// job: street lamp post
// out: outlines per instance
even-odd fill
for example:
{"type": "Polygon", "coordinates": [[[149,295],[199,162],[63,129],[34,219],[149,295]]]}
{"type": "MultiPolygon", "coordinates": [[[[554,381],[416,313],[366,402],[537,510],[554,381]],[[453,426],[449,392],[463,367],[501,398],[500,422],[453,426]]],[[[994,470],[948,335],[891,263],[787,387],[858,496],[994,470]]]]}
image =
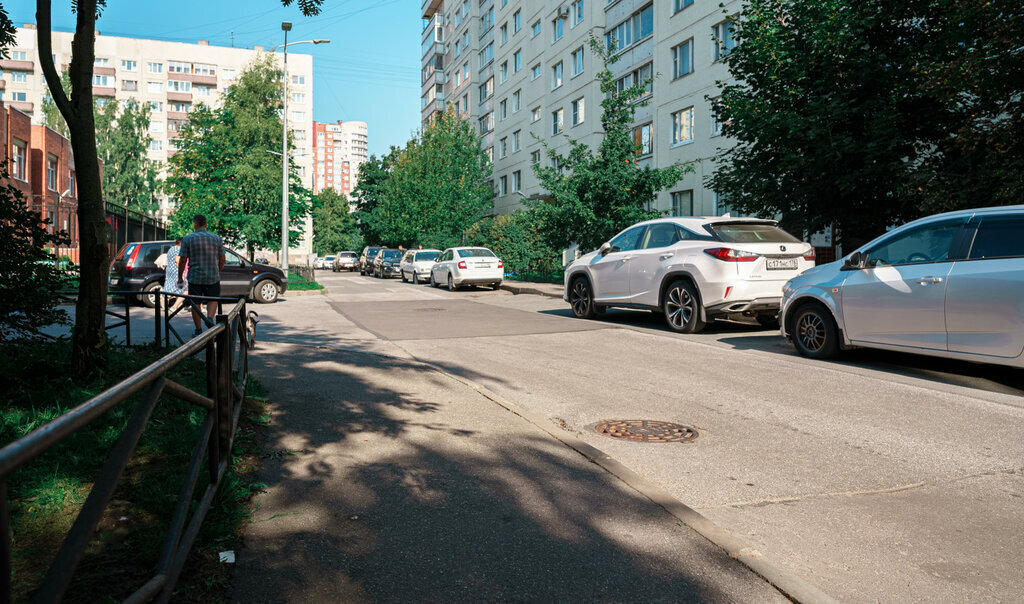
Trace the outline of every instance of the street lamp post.
{"type": "Polygon", "coordinates": [[[285,21],[280,25],[284,32],[283,57],[283,97],[282,120],[283,135],[282,140],[282,223],[281,246],[281,267],[287,277],[289,266],[288,252],[289,248],[289,167],[287,114],[288,97],[287,47],[290,45],[308,43],[317,44],[328,43],[329,40],[321,39],[300,41],[288,43],[287,39],[288,33],[292,27],[292,22],[285,21]]]}

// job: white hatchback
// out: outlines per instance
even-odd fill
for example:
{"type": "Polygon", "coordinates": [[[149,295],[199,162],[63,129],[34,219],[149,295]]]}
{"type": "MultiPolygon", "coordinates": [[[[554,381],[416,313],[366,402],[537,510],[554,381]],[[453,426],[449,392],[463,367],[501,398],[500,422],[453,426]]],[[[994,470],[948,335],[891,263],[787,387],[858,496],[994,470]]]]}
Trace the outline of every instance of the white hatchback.
{"type": "Polygon", "coordinates": [[[578,318],[593,318],[609,307],[648,309],[663,313],[670,328],[683,333],[698,333],[708,322],[721,318],[754,317],[765,326],[774,324],[780,307],[783,283],[814,265],[814,248],[781,229],[775,221],[749,218],[712,217],[678,218],[674,217],[642,222],[630,227],[602,245],[600,249],[583,256],[568,266],[565,272],[565,298],[578,318]]]}
{"type": "Polygon", "coordinates": [[[491,250],[481,247],[457,247],[446,249],[439,257],[431,269],[430,276],[431,285],[436,287],[443,283],[452,291],[463,285],[488,285],[497,290],[504,277],[503,261],[496,256],[491,250]]]}
{"type": "Polygon", "coordinates": [[[414,250],[408,250],[403,257],[400,264],[400,274],[403,282],[411,281],[414,284],[418,284],[423,280],[429,280],[431,269],[437,259],[441,254],[441,250],[431,249],[418,249],[414,250]]]}

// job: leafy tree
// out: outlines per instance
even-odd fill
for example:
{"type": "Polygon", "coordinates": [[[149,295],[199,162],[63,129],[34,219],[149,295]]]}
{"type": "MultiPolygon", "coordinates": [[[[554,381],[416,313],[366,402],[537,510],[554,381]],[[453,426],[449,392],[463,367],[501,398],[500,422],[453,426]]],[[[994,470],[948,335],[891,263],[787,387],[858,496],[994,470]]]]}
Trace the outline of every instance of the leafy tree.
{"type": "Polygon", "coordinates": [[[146,212],[152,212],[158,208],[155,198],[161,187],[155,163],[148,159],[148,151],[151,140],[149,135],[150,109],[149,104],[132,102],[122,105],[116,102],[109,102],[98,108],[96,118],[98,151],[103,162],[103,189],[107,200],[146,212]]]}
{"type": "Polygon", "coordinates": [[[725,58],[734,82],[724,87],[716,116],[737,145],[721,153],[721,164],[707,182],[741,212],[766,216],[779,215],[793,231],[813,232],[834,224],[840,240],[855,244],[883,232],[886,227],[940,209],[1013,202],[1022,196],[1024,62],[1018,58],[1024,23],[1010,0],[979,2],[967,0],[819,0],[748,0],[734,34],[739,45],[725,58]]]}
{"type": "Polygon", "coordinates": [[[571,140],[568,155],[561,155],[542,142],[553,165],[534,163],[533,169],[550,196],[546,200],[528,202],[528,207],[536,216],[548,242],[553,248],[562,249],[577,243],[582,250],[594,249],[620,230],[636,222],[659,216],[658,212],[645,210],[659,191],[679,181],[692,166],[675,166],[659,169],[638,165],[638,147],[630,133],[636,109],[644,104],[635,101],[644,94],[649,81],[638,82],[627,90],[617,91],[615,80],[609,67],[620,58],[611,54],[598,39],[591,36],[590,45],[595,55],[602,60],[604,67],[597,75],[603,93],[601,121],[604,135],[595,153],[586,145],[571,140]]]}
{"type": "Polygon", "coordinates": [[[373,155],[360,165],[358,173],[358,183],[352,193],[352,197],[356,200],[356,208],[355,217],[364,238],[368,244],[379,244],[380,236],[375,219],[375,210],[380,204],[385,194],[385,188],[391,168],[397,155],[401,151],[393,145],[389,153],[378,158],[373,155]]]}
{"type": "MultiPolygon", "coordinates": [[[[107,245],[108,234],[97,150],[95,120],[93,113],[92,73],[95,56],[96,24],[106,0],[74,0],[73,7],[77,14],[76,28],[72,44],[73,52],[69,68],[70,94],[64,92],[53,60],[52,41],[52,0],[36,0],[37,43],[40,65],[53,101],[66,121],[75,158],[79,200],[79,233],[81,260],[80,283],[72,341],[72,371],[81,378],[94,368],[105,342],[105,316],[107,276],[110,260],[107,245]]],[[[281,0],[283,7],[296,3],[305,16],[318,14],[323,0],[281,0]]],[[[5,12],[0,22],[0,47],[13,41],[13,28],[5,12]]]]}
{"type": "Polygon", "coordinates": [[[316,196],[313,203],[313,249],[316,254],[323,256],[345,250],[360,250],[363,246],[363,238],[353,213],[351,213],[349,200],[332,189],[326,189],[316,196]]]}
{"type": "Polygon", "coordinates": [[[67,241],[65,234],[51,235],[42,223],[40,214],[30,209],[21,191],[10,184],[9,175],[6,165],[0,165],[0,238],[4,243],[0,248],[0,312],[0,342],[21,336],[34,334],[39,328],[56,323],[66,323],[67,315],[57,309],[55,292],[60,289],[61,277],[55,265],[53,256],[45,249],[67,241]]]}
{"type": "MultiPolygon", "coordinates": [[[[41,111],[43,118],[43,124],[67,138],[71,137],[66,123],[59,109],[51,96],[44,93],[41,104],[41,111]]],[[[70,94],[71,86],[69,73],[66,68],[61,74],[61,85],[66,94],[70,94]]]]}
{"type": "MultiPolygon", "coordinates": [[[[213,109],[200,105],[194,106],[188,122],[180,134],[178,151],[170,158],[167,189],[175,198],[178,207],[172,217],[172,230],[180,234],[190,230],[192,215],[201,213],[207,216],[211,230],[221,235],[227,243],[246,247],[250,260],[254,255],[256,247],[279,251],[281,235],[281,178],[280,157],[269,151],[281,148],[281,71],[270,56],[256,60],[227,90],[221,108],[213,109]]],[[[297,167],[292,164],[290,175],[289,221],[291,241],[301,239],[301,222],[309,213],[311,205],[310,195],[300,182],[297,167]]]]}
{"type": "Polygon", "coordinates": [[[548,245],[533,213],[525,211],[516,211],[510,214],[504,214],[482,219],[467,229],[465,237],[466,245],[486,246],[496,253],[504,262],[505,272],[516,274],[519,278],[548,280],[562,271],[560,251],[548,245]]]}

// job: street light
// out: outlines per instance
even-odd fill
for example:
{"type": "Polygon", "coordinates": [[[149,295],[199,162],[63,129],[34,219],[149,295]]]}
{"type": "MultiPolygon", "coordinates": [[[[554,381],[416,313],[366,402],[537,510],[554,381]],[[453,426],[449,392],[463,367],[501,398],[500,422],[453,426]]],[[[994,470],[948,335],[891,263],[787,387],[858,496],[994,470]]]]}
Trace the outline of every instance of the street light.
{"type": "Polygon", "coordinates": [[[284,53],[283,64],[283,99],[282,120],[283,128],[282,155],[282,231],[281,246],[282,250],[281,261],[281,267],[286,277],[289,269],[288,255],[289,243],[289,168],[287,115],[288,89],[287,56],[287,46],[298,44],[318,44],[329,43],[328,39],[320,39],[299,41],[288,43],[287,36],[292,27],[292,22],[284,21],[281,25],[284,35],[284,44],[275,48],[282,48],[284,53]]]}

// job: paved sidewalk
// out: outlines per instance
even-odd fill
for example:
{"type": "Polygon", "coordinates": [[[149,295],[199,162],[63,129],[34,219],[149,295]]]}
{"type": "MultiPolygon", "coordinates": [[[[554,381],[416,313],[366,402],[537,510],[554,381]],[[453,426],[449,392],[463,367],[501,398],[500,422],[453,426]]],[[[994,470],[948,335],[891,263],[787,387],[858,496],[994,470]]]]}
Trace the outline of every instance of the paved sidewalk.
{"type": "Polygon", "coordinates": [[[537,283],[531,282],[506,280],[502,283],[501,288],[514,294],[532,294],[555,298],[562,299],[564,294],[564,288],[562,284],[537,283]]]}
{"type": "MultiPolygon", "coordinates": [[[[765,581],[633,489],[520,416],[515,415],[472,388],[409,358],[398,345],[380,341],[350,325],[341,327],[351,341],[366,340],[366,345],[343,350],[324,342],[316,346],[264,340],[251,358],[254,372],[268,388],[273,416],[264,448],[268,451],[260,479],[268,485],[238,556],[231,598],[242,602],[463,601],[630,601],[787,602],[765,581]]],[[[460,378],[475,379],[465,369],[460,378]]]]}

